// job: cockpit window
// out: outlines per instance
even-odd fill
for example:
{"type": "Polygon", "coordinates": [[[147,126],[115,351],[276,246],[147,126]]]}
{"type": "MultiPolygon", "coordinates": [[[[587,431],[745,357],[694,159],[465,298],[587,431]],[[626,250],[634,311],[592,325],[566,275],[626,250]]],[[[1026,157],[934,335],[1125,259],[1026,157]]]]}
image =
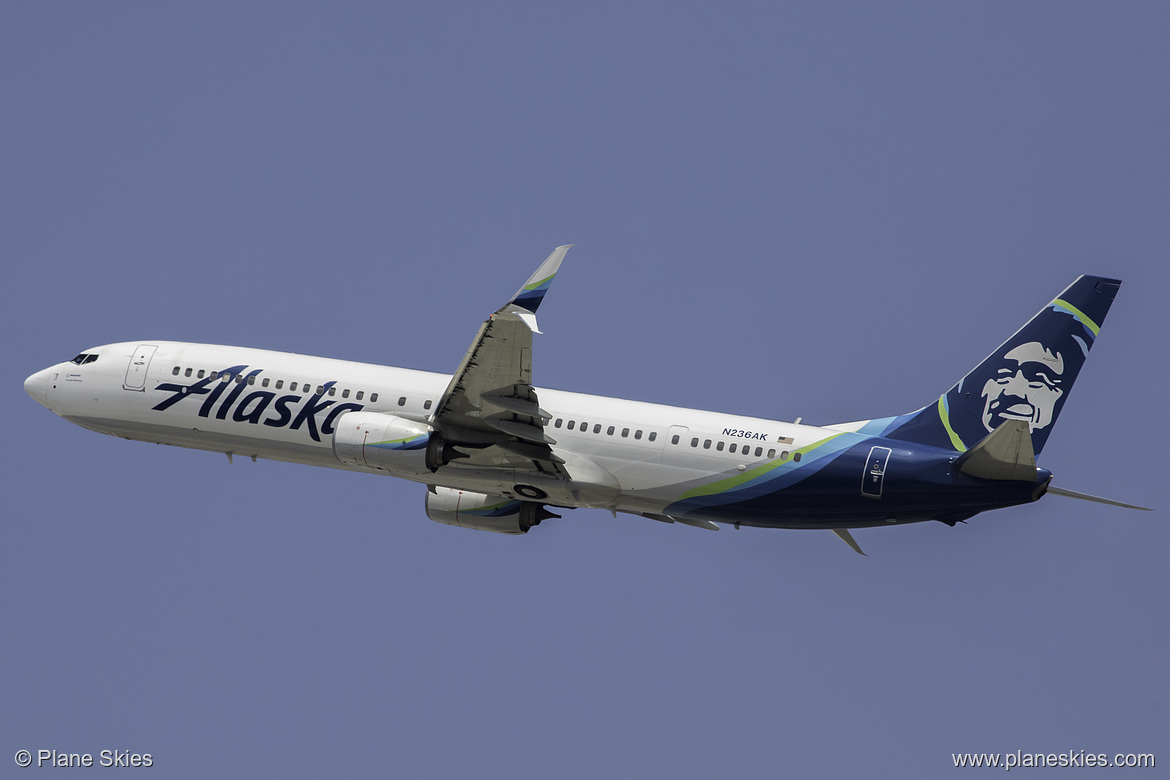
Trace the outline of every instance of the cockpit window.
{"type": "Polygon", "coordinates": [[[81,353],[70,361],[71,362],[78,365],[83,365],[95,362],[100,357],[96,354],[81,353]]]}

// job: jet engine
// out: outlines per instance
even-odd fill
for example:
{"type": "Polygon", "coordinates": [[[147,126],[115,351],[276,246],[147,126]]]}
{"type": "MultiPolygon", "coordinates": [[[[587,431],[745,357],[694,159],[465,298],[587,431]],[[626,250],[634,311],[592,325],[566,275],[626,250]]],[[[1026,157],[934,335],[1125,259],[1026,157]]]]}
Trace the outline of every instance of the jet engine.
{"type": "Polygon", "coordinates": [[[334,455],[345,464],[365,470],[382,471],[393,473],[434,471],[454,460],[471,457],[466,453],[457,450],[428,424],[385,413],[360,411],[345,413],[338,418],[332,440],[334,455]]]}
{"type": "Polygon", "coordinates": [[[367,470],[379,470],[393,473],[426,471],[428,467],[428,448],[434,430],[427,424],[384,413],[359,411],[345,413],[336,420],[332,443],[334,454],[344,464],[367,470]]]}
{"type": "Polygon", "coordinates": [[[426,512],[429,518],[440,523],[479,530],[511,534],[523,534],[546,518],[559,516],[550,512],[540,504],[511,499],[501,496],[436,486],[428,488],[425,503],[426,512]]]}

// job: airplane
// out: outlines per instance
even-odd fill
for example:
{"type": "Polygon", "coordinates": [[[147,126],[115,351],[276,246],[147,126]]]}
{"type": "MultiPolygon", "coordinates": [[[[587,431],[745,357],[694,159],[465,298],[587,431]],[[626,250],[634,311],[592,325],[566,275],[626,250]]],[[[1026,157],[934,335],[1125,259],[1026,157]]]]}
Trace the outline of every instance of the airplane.
{"type": "Polygon", "coordinates": [[[561,509],[594,508],[713,530],[722,525],[830,530],[864,556],[849,530],[934,520],[953,526],[981,512],[1035,502],[1048,493],[1134,509],[1141,507],[1053,486],[1051,472],[1035,465],[1122,282],[1082,275],[937,400],[907,414],[820,427],[547,389],[533,385],[532,350],[538,311],[571,245],[556,248],[509,301],[485,320],[453,375],[249,348],[154,340],[100,345],[32,375],[23,384],[31,398],[81,428],[128,439],[265,459],[394,476],[426,485],[424,512],[436,522],[485,531],[522,535],[561,509]]]}

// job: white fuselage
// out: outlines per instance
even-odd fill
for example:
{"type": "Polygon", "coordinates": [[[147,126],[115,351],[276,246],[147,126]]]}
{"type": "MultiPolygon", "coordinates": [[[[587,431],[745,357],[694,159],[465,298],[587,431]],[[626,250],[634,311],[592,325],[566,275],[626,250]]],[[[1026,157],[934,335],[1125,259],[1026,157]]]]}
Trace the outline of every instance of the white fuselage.
{"type": "MultiPolygon", "coordinates": [[[[111,344],[86,351],[97,358],[83,364],[62,363],[33,375],[25,384],[31,395],[58,415],[82,427],[123,438],[226,453],[233,455],[364,471],[342,463],[333,452],[332,434],[348,411],[382,412],[426,424],[450,380],[450,375],[257,349],[175,342],[155,341],[111,344]],[[231,367],[236,381],[222,375],[231,367]]],[[[732,475],[843,431],[540,388],[540,406],[551,415],[544,429],[556,443],[552,448],[573,473],[586,476],[576,490],[555,491],[556,479],[544,483],[552,503],[562,506],[594,506],[631,513],[660,513],[687,486],[709,482],[713,476],[732,475]]],[[[507,469],[477,467],[473,461],[456,461],[433,472],[425,468],[396,470],[392,475],[436,486],[509,494],[516,481],[507,469]]]]}

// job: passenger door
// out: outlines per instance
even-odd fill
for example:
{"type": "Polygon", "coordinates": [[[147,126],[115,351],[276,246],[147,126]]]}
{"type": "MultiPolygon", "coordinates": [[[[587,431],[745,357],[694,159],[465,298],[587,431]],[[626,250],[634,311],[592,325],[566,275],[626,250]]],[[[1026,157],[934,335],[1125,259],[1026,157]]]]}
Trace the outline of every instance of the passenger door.
{"type": "Polygon", "coordinates": [[[157,349],[157,345],[143,344],[136,347],[128,365],[123,385],[124,389],[139,392],[144,392],[150,363],[157,349]]]}
{"type": "Polygon", "coordinates": [[[863,496],[880,499],[882,495],[884,477],[892,450],[887,447],[873,446],[871,450],[864,469],[861,490],[863,496]]]}

